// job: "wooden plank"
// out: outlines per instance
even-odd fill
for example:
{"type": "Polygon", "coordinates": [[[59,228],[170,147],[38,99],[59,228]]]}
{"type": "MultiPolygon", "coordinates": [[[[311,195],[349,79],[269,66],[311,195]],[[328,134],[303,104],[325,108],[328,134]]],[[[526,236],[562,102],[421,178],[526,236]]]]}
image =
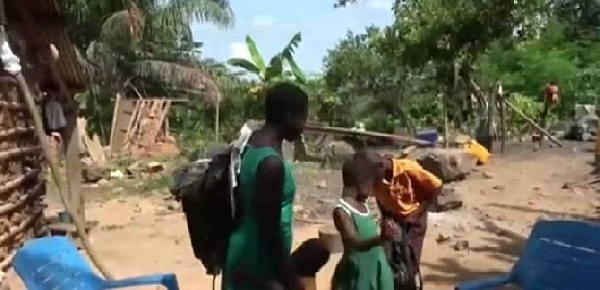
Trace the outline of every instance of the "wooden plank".
{"type": "Polygon", "coordinates": [[[85,222],[85,200],[81,190],[81,181],[82,177],[81,172],[79,140],[79,133],[77,121],[78,117],[78,106],[73,105],[70,109],[66,117],[67,121],[66,140],[65,145],[63,149],[65,153],[65,163],[67,179],[68,201],[75,210],[77,217],[80,221],[85,222]]]}
{"type": "Polygon", "coordinates": [[[162,100],[151,100],[150,103],[149,109],[144,117],[140,121],[139,132],[137,142],[138,140],[138,144],[145,147],[150,146],[155,143],[156,136],[160,128],[160,124],[157,124],[157,116],[162,113],[162,108],[165,102],[162,100]]]}
{"type": "Polygon", "coordinates": [[[99,164],[103,164],[105,160],[102,147],[102,146],[95,143],[100,141],[97,135],[93,136],[98,139],[94,140],[93,138],[90,138],[86,133],[84,136],[84,142],[87,148],[88,153],[93,162],[95,162],[99,164]]]}
{"type": "Polygon", "coordinates": [[[135,141],[135,137],[140,120],[145,113],[145,107],[147,103],[145,100],[142,100],[137,102],[133,113],[129,123],[127,129],[125,140],[125,144],[124,144],[123,148],[126,149],[135,141]]]}
{"type": "MultiPolygon", "coordinates": [[[[111,139],[110,144],[110,153],[113,154],[119,153],[124,146],[126,142],[127,138],[127,131],[134,113],[137,100],[120,99],[119,111],[116,112],[117,116],[115,123],[113,123],[114,133],[111,139]]],[[[111,127],[111,131],[113,130],[111,127]]]]}
{"type": "Polygon", "coordinates": [[[98,152],[98,155],[100,159],[99,161],[102,165],[106,160],[106,158],[105,156],[103,147],[99,137],[96,133],[92,137],[92,143],[94,148],[93,150],[98,152]]]}
{"type": "Polygon", "coordinates": [[[155,120],[154,127],[152,132],[147,132],[149,133],[147,136],[147,140],[152,143],[156,142],[156,139],[158,135],[169,112],[171,105],[171,101],[166,100],[161,103],[161,108],[159,113],[155,120]]]}
{"type": "Polygon", "coordinates": [[[120,93],[117,93],[114,107],[111,125],[111,130],[109,142],[109,155],[112,155],[113,151],[113,144],[116,139],[116,135],[119,131],[117,129],[117,121],[119,121],[119,118],[122,113],[121,110],[122,97],[120,93]]]}
{"type": "Polygon", "coordinates": [[[79,142],[80,149],[80,153],[83,152],[83,153],[88,152],[87,147],[85,143],[84,137],[88,134],[86,132],[87,120],[83,117],[79,117],[77,120],[77,126],[79,142]]]}

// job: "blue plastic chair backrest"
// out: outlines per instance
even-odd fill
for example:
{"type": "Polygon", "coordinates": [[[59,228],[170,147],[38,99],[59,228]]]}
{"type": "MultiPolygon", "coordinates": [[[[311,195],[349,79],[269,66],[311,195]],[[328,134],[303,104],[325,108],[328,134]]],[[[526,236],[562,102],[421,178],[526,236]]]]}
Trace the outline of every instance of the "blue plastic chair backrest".
{"type": "Polygon", "coordinates": [[[103,280],[95,274],[85,259],[78,251],[76,246],[66,237],[48,237],[44,238],[34,239],[26,243],[22,248],[17,251],[13,263],[16,272],[20,276],[28,290],[65,290],[84,289],[89,290],[102,289],[103,280]]]}
{"type": "Polygon", "coordinates": [[[600,289],[600,225],[588,222],[578,221],[543,221],[536,223],[526,244],[525,251],[515,265],[513,272],[515,279],[523,289],[534,290],[550,290],[555,289],[559,290],[572,289],[600,289]]]}

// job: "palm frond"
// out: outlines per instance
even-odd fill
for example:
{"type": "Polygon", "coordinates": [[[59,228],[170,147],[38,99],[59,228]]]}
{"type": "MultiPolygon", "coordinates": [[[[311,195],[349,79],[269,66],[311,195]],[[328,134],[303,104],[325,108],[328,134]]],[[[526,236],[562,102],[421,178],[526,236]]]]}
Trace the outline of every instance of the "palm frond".
{"type": "Polygon", "coordinates": [[[249,60],[244,59],[240,58],[231,58],[226,62],[230,65],[236,67],[241,68],[255,74],[260,77],[261,77],[261,73],[262,73],[258,66],[249,60]]]}
{"type": "Polygon", "coordinates": [[[103,24],[102,24],[100,36],[103,42],[113,44],[116,46],[122,47],[125,45],[130,46],[138,42],[141,37],[143,28],[145,24],[145,16],[143,12],[138,9],[134,4],[131,8],[119,11],[109,16],[103,24]]]}
{"type": "Polygon", "coordinates": [[[301,32],[297,32],[297,33],[293,35],[293,36],[288,43],[284,48],[282,51],[282,53],[284,56],[285,58],[285,55],[293,55],[295,51],[299,45],[302,40],[301,32]]]}
{"type": "Polygon", "coordinates": [[[166,26],[172,26],[182,22],[189,25],[192,22],[211,23],[223,28],[231,28],[235,23],[235,18],[229,2],[228,0],[170,0],[166,5],[157,10],[155,14],[152,16],[153,20],[161,23],[166,26]]]}
{"type": "Polygon", "coordinates": [[[286,61],[289,66],[291,70],[292,74],[298,82],[302,84],[306,84],[306,78],[304,73],[298,65],[293,57],[295,51],[299,45],[302,39],[300,31],[291,38],[291,39],[281,52],[282,58],[286,61]]]}
{"type": "Polygon", "coordinates": [[[255,42],[248,34],[245,39],[246,45],[251,58],[255,65],[258,69],[260,73],[257,75],[261,75],[263,74],[266,67],[264,59],[259,51],[255,42]]]}
{"type": "Polygon", "coordinates": [[[213,104],[222,100],[222,94],[220,89],[213,78],[206,72],[197,68],[186,67],[178,64],[160,61],[145,60],[136,62],[135,67],[136,73],[143,77],[153,79],[173,88],[179,88],[194,91],[202,92],[204,96],[204,101],[213,104]]]}

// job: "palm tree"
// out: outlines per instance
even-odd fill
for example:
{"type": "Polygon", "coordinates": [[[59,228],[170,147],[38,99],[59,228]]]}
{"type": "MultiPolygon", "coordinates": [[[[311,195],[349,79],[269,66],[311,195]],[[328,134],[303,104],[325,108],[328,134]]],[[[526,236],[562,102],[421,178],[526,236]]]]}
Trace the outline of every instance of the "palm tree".
{"type": "Polygon", "coordinates": [[[158,36],[162,39],[163,44],[168,44],[171,39],[164,36],[175,36],[181,38],[177,40],[191,40],[191,26],[192,22],[211,23],[222,28],[230,28],[234,23],[234,17],[229,0],[169,0],[165,1],[151,0],[66,0],[61,2],[62,10],[68,17],[73,39],[79,49],[85,50],[90,43],[101,38],[109,38],[121,35],[125,33],[148,39],[158,36]]]}
{"type": "Polygon", "coordinates": [[[209,73],[197,67],[190,67],[182,64],[193,63],[198,57],[197,51],[203,45],[192,40],[191,24],[195,22],[209,22],[223,28],[231,27],[235,20],[228,0],[169,0],[165,1],[151,0],[66,0],[61,2],[63,10],[69,20],[72,37],[79,50],[86,51],[85,55],[94,68],[92,75],[95,90],[107,92],[111,95],[120,90],[133,78],[144,83],[154,83],[169,91],[196,97],[201,95],[203,100],[217,107],[221,99],[221,91],[209,73]]]}

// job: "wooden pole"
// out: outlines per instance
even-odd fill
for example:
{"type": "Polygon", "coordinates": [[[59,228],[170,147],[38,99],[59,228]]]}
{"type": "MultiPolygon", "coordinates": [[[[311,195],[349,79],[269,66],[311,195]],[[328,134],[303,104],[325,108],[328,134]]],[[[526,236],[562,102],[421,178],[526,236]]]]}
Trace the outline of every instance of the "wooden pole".
{"type": "Polygon", "coordinates": [[[488,150],[491,152],[493,147],[494,139],[494,123],[495,119],[496,99],[496,93],[491,93],[493,94],[489,94],[488,105],[488,113],[487,132],[487,136],[489,141],[489,146],[488,150]]]}
{"type": "Polygon", "coordinates": [[[504,101],[504,102],[508,108],[509,108],[514,112],[518,114],[525,120],[542,134],[548,137],[549,140],[555,144],[561,147],[564,147],[564,145],[548,132],[537,124],[530,118],[525,115],[525,114],[515,107],[512,103],[507,100],[504,101]]]}
{"type": "Polygon", "coordinates": [[[215,142],[218,143],[219,141],[219,132],[220,110],[220,103],[221,101],[222,100],[218,99],[215,104],[215,110],[216,108],[215,117],[215,142]]]}
{"type": "Polygon", "coordinates": [[[73,101],[69,101],[66,110],[64,110],[66,119],[66,129],[63,136],[63,151],[65,155],[65,166],[67,178],[67,187],[71,203],[74,207],[80,220],[85,223],[85,201],[84,196],[81,191],[81,171],[80,158],[81,148],[79,147],[80,143],[80,138],[77,121],[78,117],[78,108],[77,103],[73,101]]]}
{"type": "Polygon", "coordinates": [[[600,139],[598,134],[600,133],[600,124],[599,122],[596,133],[595,153],[595,161],[596,169],[600,169],[600,139]]]}
{"type": "Polygon", "coordinates": [[[498,89],[497,93],[499,100],[500,110],[500,114],[501,138],[501,153],[505,153],[506,151],[507,130],[506,117],[506,110],[505,97],[501,83],[498,83],[498,89]]]}
{"type": "Polygon", "coordinates": [[[443,131],[444,137],[444,148],[449,148],[449,129],[447,111],[447,98],[448,90],[445,90],[442,94],[442,112],[444,120],[444,133],[443,131]]]}
{"type": "Polygon", "coordinates": [[[113,111],[113,113],[111,125],[111,130],[109,138],[109,147],[110,151],[109,152],[109,156],[112,156],[115,150],[113,149],[116,132],[117,120],[118,115],[119,115],[122,97],[121,93],[116,93],[116,97],[114,106],[113,111]]]}

